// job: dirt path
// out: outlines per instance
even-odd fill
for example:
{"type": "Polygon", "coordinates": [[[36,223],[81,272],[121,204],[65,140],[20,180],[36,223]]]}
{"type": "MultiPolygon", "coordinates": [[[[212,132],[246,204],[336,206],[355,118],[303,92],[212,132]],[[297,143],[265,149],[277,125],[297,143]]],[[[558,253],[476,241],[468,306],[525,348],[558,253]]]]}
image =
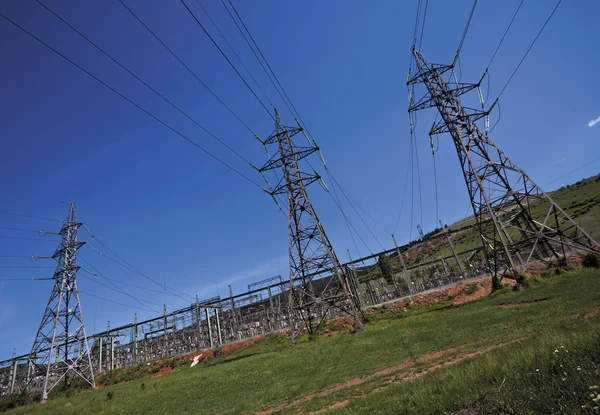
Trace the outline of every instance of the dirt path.
{"type": "MultiPolygon", "coordinates": [[[[492,350],[507,346],[532,336],[527,336],[516,339],[484,347],[469,353],[461,353],[470,347],[479,345],[483,346],[487,339],[422,355],[407,359],[396,365],[382,369],[372,374],[359,378],[351,378],[344,382],[318,392],[305,395],[290,402],[263,409],[254,414],[258,415],[266,415],[286,409],[296,409],[296,412],[303,413],[301,405],[316,398],[320,398],[340,392],[356,389],[358,393],[352,395],[359,396],[383,390],[395,383],[413,380],[439,369],[486,353],[492,350]]],[[[346,405],[351,401],[345,396],[338,401],[311,414],[321,414],[346,405]]]]}

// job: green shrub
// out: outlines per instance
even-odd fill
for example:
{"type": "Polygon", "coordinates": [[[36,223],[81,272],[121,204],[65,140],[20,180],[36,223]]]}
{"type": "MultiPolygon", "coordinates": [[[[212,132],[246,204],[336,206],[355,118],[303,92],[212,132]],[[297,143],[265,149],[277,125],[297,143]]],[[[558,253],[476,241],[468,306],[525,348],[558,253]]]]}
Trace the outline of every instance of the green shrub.
{"type": "Polygon", "coordinates": [[[0,399],[0,412],[5,412],[11,409],[13,409],[30,403],[25,395],[11,395],[1,398],[0,399]]]}
{"type": "Polygon", "coordinates": [[[600,268],[600,260],[597,254],[589,253],[588,254],[584,256],[582,261],[582,265],[587,268],[600,268]]]}
{"type": "Polygon", "coordinates": [[[477,284],[469,284],[465,291],[466,296],[467,295],[470,295],[474,293],[477,289],[477,284]]]}

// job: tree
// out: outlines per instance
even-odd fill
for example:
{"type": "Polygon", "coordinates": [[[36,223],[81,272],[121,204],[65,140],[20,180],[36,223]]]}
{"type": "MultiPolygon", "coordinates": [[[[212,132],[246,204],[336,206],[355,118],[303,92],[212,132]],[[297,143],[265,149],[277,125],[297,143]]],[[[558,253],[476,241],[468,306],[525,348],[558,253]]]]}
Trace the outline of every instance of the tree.
{"type": "Polygon", "coordinates": [[[385,279],[388,284],[394,284],[393,273],[391,265],[389,259],[386,255],[382,254],[380,254],[378,260],[378,265],[381,272],[382,277],[385,279]]]}

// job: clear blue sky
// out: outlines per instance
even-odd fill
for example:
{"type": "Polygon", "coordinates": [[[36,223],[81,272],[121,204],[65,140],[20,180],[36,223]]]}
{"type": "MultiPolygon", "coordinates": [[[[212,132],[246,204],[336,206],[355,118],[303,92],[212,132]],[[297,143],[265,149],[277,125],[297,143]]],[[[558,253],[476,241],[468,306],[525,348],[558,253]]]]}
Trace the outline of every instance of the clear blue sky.
{"type": "MultiPolygon", "coordinates": [[[[239,293],[252,281],[280,274],[287,277],[287,225],[269,197],[186,142],[5,21],[0,19],[1,150],[0,211],[63,219],[68,210],[63,202],[76,201],[79,213],[103,242],[147,275],[193,296],[226,295],[228,283],[239,293]]],[[[390,233],[397,219],[405,177],[409,138],[405,81],[417,1],[325,1],[290,2],[266,1],[236,2],[239,11],[321,148],[330,168],[347,192],[390,233]]],[[[598,156],[600,125],[588,127],[589,122],[600,117],[597,42],[600,37],[598,2],[564,2],[501,99],[502,120],[491,137],[543,187],[598,156]]],[[[257,166],[267,159],[261,145],[173,59],[117,1],[46,0],[46,4],[257,166]]],[[[273,123],[179,2],[128,0],[127,4],[258,134],[266,138],[273,123]]],[[[93,48],[34,1],[2,2],[0,11],[258,182],[259,175],[93,48]]],[[[51,288],[50,282],[0,281],[0,359],[9,356],[15,346],[19,354],[28,353],[51,288]]],[[[463,81],[478,81],[519,1],[479,3],[461,57],[463,81]]],[[[527,0],[491,69],[490,99],[496,96],[556,3],[549,0],[527,0]]],[[[55,263],[50,260],[31,261],[7,256],[51,255],[57,244],[56,236],[1,229],[0,235],[32,239],[0,239],[0,278],[50,277],[55,263]]],[[[472,4],[471,0],[449,2],[430,1],[422,50],[433,62],[450,63],[472,4]]],[[[469,203],[456,155],[447,137],[440,137],[440,149],[436,155],[441,219],[448,224],[464,216],[469,203]]],[[[292,120],[218,0],[201,1],[285,118],[292,120]]],[[[419,114],[418,141],[423,195],[424,232],[435,228],[435,191],[427,132],[435,114],[431,111],[419,114]]],[[[317,184],[308,190],[341,261],[347,260],[346,248],[358,257],[342,216],[329,197],[317,184]]],[[[130,322],[136,310],[82,295],[87,332],[130,322]]],[[[145,300],[175,308],[188,304],[130,272],[133,281],[160,292],[140,291],[124,284],[122,288],[145,300]]],[[[78,280],[80,290],[135,307],[140,305],[128,297],[94,283],[83,271],[78,280]]],[[[84,246],[80,255],[108,277],[133,284],[113,263],[84,246]]],[[[415,237],[421,209],[415,199],[412,230],[409,217],[411,201],[408,197],[396,234],[400,243],[415,237]]],[[[61,223],[0,215],[0,226],[57,231],[61,223]]],[[[373,253],[382,249],[350,207],[344,204],[350,219],[373,253]]],[[[550,189],[598,173],[600,164],[595,163],[550,185],[550,189]]],[[[390,235],[366,218],[368,225],[385,248],[392,247],[390,235]]],[[[224,44],[195,1],[187,1],[219,43],[224,44]]],[[[137,310],[140,320],[154,316],[148,311],[137,310]]],[[[359,243],[360,255],[369,251],[359,243]]],[[[91,241],[83,229],[80,238],[91,241]]],[[[91,240],[96,250],[107,251],[91,240]]]]}

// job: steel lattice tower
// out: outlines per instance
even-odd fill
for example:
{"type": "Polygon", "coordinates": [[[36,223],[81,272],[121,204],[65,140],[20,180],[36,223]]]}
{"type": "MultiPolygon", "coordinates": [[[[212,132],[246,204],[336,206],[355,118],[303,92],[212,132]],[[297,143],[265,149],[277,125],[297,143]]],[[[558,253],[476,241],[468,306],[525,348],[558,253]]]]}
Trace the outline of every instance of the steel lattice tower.
{"type": "Polygon", "coordinates": [[[84,323],[76,281],[76,274],[80,267],[77,264],[77,251],[85,242],[77,241],[77,231],[82,224],[76,221],[75,211],[76,205],[71,202],[68,215],[59,233],[62,239],[52,258],[56,259],[58,263],[53,277],[54,285],[34,342],[29,358],[28,367],[33,368],[33,372],[28,375],[30,386],[40,386],[31,384],[43,376],[42,392],[41,399],[46,400],[49,392],[58,384],[63,381],[66,385],[69,379],[79,377],[95,388],[95,384],[90,353],[84,327],[84,323]]]}
{"type": "Polygon", "coordinates": [[[440,121],[433,125],[430,134],[450,133],[460,161],[475,217],[478,223],[484,251],[489,268],[499,281],[505,275],[519,280],[519,272],[524,272],[533,261],[558,259],[566,256],[566,251],[595,251],[599,245],[488,137],[488,133],[481,130],[475,122],[489,116],[489,111],[480,111],[462,106],[459,96],[480,87],[480,83],[474,84],[461,83],[456,78],[453,65],[431,64],[414,46],[412,51],[417,67],[417,73],[408,78],[407,85],[424,84],[427,90],[426,95],[415,103],[410,95],[409,112],[436,107],[441,117],[440,121]],[[449,74],[449,80],[444,80],[444,74],[449,74]]]}
{"type": "Polygon", "coordinates": [[[275,130],[266,140],[262,141],[263,145],[277,145],[277,152],[259,170],[262,174],[266,171],[281,168],[283,176],[275,188],[268,192],[275,198],[276,195],[286,195],[288,207],[288,229],[290,272],[290,298],[289,311],[293,342],[300,329],[298,323],[302,324],[310,334],[314,334],[326,316],[329,309],[334,307],[353,316],[356,331],[363,328],[359,314],[360,306],[351,288],[348,271],[342,267],[307,194],[306,187],[321,178],[316,172],[310,173],[301,172],[298,162],[319,150],[314,144],[303,148],[293,143],[292,137],[302,131],[301,127],[285,127],[279,113],[275,110],[275,130]],[[327,285],[316,290],[313,286],[313,278],[324,273],[332,273],[327,285]]]}

